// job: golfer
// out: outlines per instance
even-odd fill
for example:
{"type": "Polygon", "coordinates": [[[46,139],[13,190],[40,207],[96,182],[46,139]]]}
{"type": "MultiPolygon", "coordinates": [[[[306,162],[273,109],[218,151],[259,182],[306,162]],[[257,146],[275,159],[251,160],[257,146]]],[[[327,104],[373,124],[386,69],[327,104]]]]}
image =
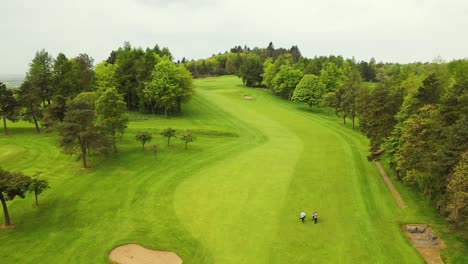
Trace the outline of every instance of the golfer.
{"type": "Polygon", "coordinates": [[[300,214],[300,218],[302,222],[303,224],[306,217],[306,213],[305,212],[301,212],[300,214]]]}
{"type": "Polygon", "coordinates": [[[312,215],[314,222],[314,224],[316,224],[318,220],[318,214],[316,211],[313,213],[313,217],[312,215]]]}

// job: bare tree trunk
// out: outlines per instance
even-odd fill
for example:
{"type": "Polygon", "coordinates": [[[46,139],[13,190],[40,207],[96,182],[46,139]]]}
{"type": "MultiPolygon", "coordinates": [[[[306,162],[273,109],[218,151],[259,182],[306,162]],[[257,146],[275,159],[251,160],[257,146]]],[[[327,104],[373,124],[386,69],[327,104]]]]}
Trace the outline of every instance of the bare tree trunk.
{"type": "Polygon", "coordinates": [[[6,122],[6,117],[4,113],[3,118],[4,132],[5,136],[6,135],[10,134],[8,132],[8,130],[6,122]]]}
{"type": "Polygon", "coordinates": [[[117,153],[118,152],[116,146],[116,138],[115,133],[112,134],[113,138],[113,148],[115,153],[117,153]]]}
{"type": "Polygon", "coordinates": [[[186,142],[185,146],[185,150],[187,150],[187,148],[188,142],[186,142]]]}
{"type": "Polygon", "coordinates": [[[37,191],[34,192],[35,194],[36,207],[38,207],[39,206],[38,201],[37,195],[37,191]]]}
{"type": "Polygon", "coordinates": [[[87,168],[86,156],[87,152],[87,144],[83,142],[81,138],[79,138],[80,145],[81,151],[81,156],[83,164],[83,168],[87,168]]]}
{"type": "Polygon", "coordinates": [[[170,143],[170,137],[168,137],[168,147],[170,143]]]}
{"type": "Polygon", "coordinates": [[[2,204],[4,213],[5,222],[5,226],[7,226],[11,225],[10,218],[6,202],[2,192],[0,192],[0,200],[2,204]]]}
{"type": "Polygon", "coordinates": [[[39,134],[40,132],[40,128],[39,128],[37,120],[35,115],[34,113],[32,114],[35,126],[36,132],[37,133],[39,134]]]}
{"type": "Polygon", "coordinates": [[[353,114],[352,119],[352,127],[354,130],[355,126],[355,117],[353,114]]]}
{"type": "Polygon", "coordinates": [[[344,114],[343,119],[343,124],[346,125],[346,116],[344,114]]]}

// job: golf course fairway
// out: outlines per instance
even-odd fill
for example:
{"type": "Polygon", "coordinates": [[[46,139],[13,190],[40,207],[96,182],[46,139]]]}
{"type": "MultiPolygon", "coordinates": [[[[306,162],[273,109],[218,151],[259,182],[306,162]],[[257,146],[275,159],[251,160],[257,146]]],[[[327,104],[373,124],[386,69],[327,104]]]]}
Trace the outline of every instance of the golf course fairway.
{"type": "MultiPolygon", "coordinates": [[[[0,136],[0,167],[32,175],[41,171],[40,177],[48,180],[51,187],[39,196],[39,208],[34,205],[34,194],[8,203],[14,228],[0,230],[0,263],[107,263],[111,249],[125,243],[136,243],[148,248],[175,252],[187,263],[424,263],[423,259],[407,240],[400,228],[401,223],[428,223],[438,230],[445,229],[445,223],[424,202],[397,183],[408,208],[399,208],[373,162],[367,161],[368,142],[365,136],[344,125],[333,115],[312,112],[305,107],[279,98],[264,89],[245,88],[236,76],[217,77],[195,80],[196,96],[182,108],[182,115],[168,118],[131,113],[129,125],[118,147],[119,153],[106,156],[90,156],[90,168],[82,170],[76,157],[63,154],[58,145],[58,135],[54,133],[35,134],[33,126],[26,122],[10,123],[11,136],[0,136]],[[185,143],[175,137],[169,146],[159,132],[168,127],[193,130],[197,139],[184,150],[185,143]],[[144,149],[135,139],[135,133],[148,130],[154,138],[144,149]],[[304,225],[299,219],[300,211],[306,211],[307,217],[304,225]],[[310,220],[313,211],[318,211],[318,224],[310,220]],[[151,149],[151,145],[158,145],[156,156],[151,149]]],[[[445,253],[453,263],[465,261],[460,248],[465,249],[463,243],[452,237],[440,234],[449,247],[445,253]]]]}

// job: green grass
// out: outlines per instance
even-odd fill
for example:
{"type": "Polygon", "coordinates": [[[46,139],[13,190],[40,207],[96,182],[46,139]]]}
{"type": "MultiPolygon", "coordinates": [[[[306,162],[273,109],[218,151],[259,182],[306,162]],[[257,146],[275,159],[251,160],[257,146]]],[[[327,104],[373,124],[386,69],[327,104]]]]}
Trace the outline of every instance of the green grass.
{"type": "MultiPolygon", "coordinates": [[[[119,154],[106,157],[90,157],[91,169],[83,170],[76,158],[65,155],[58,148],[56,134],[35,135],[32,125],[22,122],[11,125],[12,136],[0,136],[0,165],[11,170],[20,170],[30,174],[40,170],[52,187],[39,197],[40,207],[35,209],[33,195],[9,203],[12,220],[16,225],[16,229],[0,231],[0,263],[106,263],[108,251],[121,243],[134,242],[151,248],[176,251],[188,263],[425,263],[400,231],[400,222],[430,222],[442,230],[447,226],[425,203],[406,193],[401,194],[409,206],[406,210],[398,208],[373,163],[367,162],[367,141],[364,136],[342,125],[339,119],[326,114],[308,112],[303,106],[279,99],[265,90],[244,88],[236,77],[220,77],[196,80],[197,94],[184,108],[181,116],[168,118],[131,113],[131,122],[119,146],[119,154]],[[198,136],[185,152],[183,142],[173,138],[171,146],[166,147],[166,139],[155,134],[169,126],[178,129],[192,129],[198,136]],[[143,150],[134,138],[136,133],[145,130],[155,133],[154,140],[143,150]],[[319,224],[314,225],[309,218],[314,209],[319,212],[319,224]],[[302,225],[298,218],[302,210],[307,211],[309,220],[302,225]],[[159,150],[156,160],[149,149],[156,143],[159,150]],[[253,101],[242,98],[246,94],[253,96],[253,101]]],[[[454,262],[464,263],[465,245],[448,232],[442,232],[450,247],[444,255],[454,262]]]]}

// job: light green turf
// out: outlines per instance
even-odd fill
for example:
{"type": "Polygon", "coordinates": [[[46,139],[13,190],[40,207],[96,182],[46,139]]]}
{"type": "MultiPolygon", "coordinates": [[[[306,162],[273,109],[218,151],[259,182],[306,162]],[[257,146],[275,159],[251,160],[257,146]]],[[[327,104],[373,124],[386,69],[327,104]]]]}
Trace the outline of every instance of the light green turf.
{"type": "MultiPolygon", "coordinates": [[[[402,192],[409,209],[399,209],[373,164],[366,161],[367,140],[361,135],[342,125],[339,119],[325,114],[311,113],[301,106],[279,99],[265,90],[244,88],[235,76],[196,80],[197,95],[184,109],[184,115],[167,119],[135,113],[119,147],[120,153],[107,158],[91,157],[91,169],[83,170],[75,159],[59,152],[56,134],[34,135],[32,125],[21,122],[12,125],[12,136],[0,136],[0,165],[8,169],[21,170],[30,174],[40,170],[53,187],[38,198],[41,208],[33,208],[33,196],[9,203],[12,220],[16,225],[16,229],[0,231],[0,263],[106,263],[108,252],[117,245],[128,242],[135,242],[151,248],[176,251],[188,263],[423,263],[422,259],[400,232],[399,222],[433,222],[440,230],[446,226],[418,197],[402,192]],[[155,142],[148,143],[144,152],[134,139],[138,131],[147,130],[155,133],[168,126],[196,131],[198,139],[185,151],[183,142],[173,138],[173,145],[167,148],[164,138],[155,135],[155,142]],[[308,213],[308,222],[302,225],[297,217],[302,209],[308,213]],[[319,224],[314,225],[309,217],[314,209],[319,212],[319,224]],[[149,149],[156,142],[159,150],[156,160],[149,149]],[[253,96],[253,100],[243,99],[246,94],[253,96]]],[[[463,264],[464,244],[446,232],[450,248],[445,255],[463,264]]]]}

